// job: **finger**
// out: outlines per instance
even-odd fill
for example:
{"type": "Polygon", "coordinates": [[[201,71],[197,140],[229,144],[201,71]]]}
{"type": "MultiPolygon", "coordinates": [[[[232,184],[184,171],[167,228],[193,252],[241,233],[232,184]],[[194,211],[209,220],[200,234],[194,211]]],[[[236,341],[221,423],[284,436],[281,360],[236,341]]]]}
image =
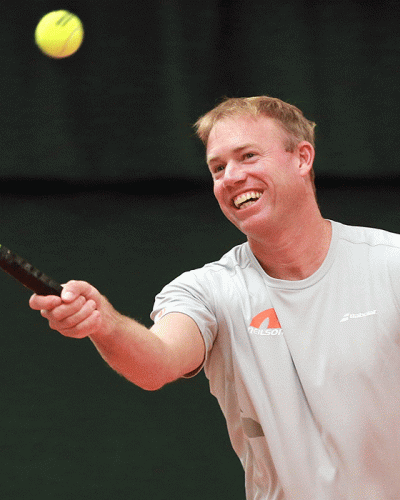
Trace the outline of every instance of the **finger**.
{"type": "Polygon", "coordinates": [[[96,304],[93,300],[88,300],[84,304],[76,313],[69,316],[60,321],[56,321],[57,329],[69,329],[74,328],[81,323],[87,319],[93,312],[96,308],[96,304]]]}
{"type": "Polygon", "coordinates": [[[29,306],[34,310],[40,310],[44,309],[51,310],[53,309],[62,303],[61,297],[51,295],[47,296],[43,296],[34,294],[29,298],[29,306]]]}
{"type": "Polygon", "coordinates": [[[63,301],[68,303],[74,301],[77,297],[81,295],[89,299],[95,299],[100,293],[91,285],[84,281],[80,281],[72,280],[63,285],[63,289],[61,293],[61,297],[63,301]]]}
{"type": "Polygon", "coordinates": [[[59,330],[62,335],[70,337],[79,338],[83,338],[88,336],[96,332],[100,328],[101,324],[101,313],[96,309],[91,312],[89,316],[75,326],[70,328],[59,330]]]}
{"type": "Polygon", "coordinates": [[[86,298],[83,296],[78,296],[73,302],[69,303],[63,303],[57,307],[52,310],[50,317],[56,321],[61,322],[67,318],[72,316],[79,312],[86,303],[86,298]]]}

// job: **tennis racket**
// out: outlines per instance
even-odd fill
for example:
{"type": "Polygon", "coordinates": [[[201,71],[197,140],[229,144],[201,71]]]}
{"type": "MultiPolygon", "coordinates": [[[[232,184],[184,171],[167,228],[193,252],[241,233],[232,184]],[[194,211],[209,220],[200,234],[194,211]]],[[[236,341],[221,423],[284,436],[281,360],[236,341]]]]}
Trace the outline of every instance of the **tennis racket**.
{"type": "Polygon", "coordinates": [[[24,259],[2,245],[0,245],[0,268],[12,276],[26,287],[39,295],[54,295],[61,296],[62,286],[29,263],[24,259]]]}

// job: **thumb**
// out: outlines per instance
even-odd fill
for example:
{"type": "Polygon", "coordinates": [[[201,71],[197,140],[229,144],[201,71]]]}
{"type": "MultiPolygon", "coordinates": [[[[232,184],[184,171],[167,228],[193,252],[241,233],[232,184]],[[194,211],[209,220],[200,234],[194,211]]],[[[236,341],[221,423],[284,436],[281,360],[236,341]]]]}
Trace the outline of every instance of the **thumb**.
{"type": "Polygon", "coordinates": [[[64,302],[68,303],[73,302],[77,298],[82,295],[87,299],[94,298],[96,290],[93,286],[86,282],[82,281],[71,280],[61,286],[63,287],[61,294],[61,298],[64,302]]]}

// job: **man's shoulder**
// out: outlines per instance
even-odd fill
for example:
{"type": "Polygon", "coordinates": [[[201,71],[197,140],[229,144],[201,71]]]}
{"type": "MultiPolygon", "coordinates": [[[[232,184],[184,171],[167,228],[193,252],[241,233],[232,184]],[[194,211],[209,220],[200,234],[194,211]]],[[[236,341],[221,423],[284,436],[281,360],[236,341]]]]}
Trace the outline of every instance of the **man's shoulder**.
{"type": "Polygon", "coordinates": [[[182,293],[194,297],[209,297],[211,296],[220,297],[223,289],[225,291],[231,290],[232,286],[232,279],[237,275],[241,276],[246,272],[246,268],[251,266],[251,258],[247,242],[234,247],[226,253],[218,260],[210,262],[200,267],[186,271],[164,286],[159,296],[163,296],[166,293],[173,293],[177,296],[182,293]]]}
{"type": "Polygon", "coordinates": [[[201,267],[195,268],[184,272],[171,281],[170,285],[199,288],[209,288],[212,283],[214,284],[228,282],[232,277],[238,273],[245,272],[246,268],[252,266],[251,252],[248,243],[246,242],[232,248],[217,260],[207,263],[201,267]]]}
{"type": "Polygon", "coordinates": [[[251,253],[247,241],[232,248],[224,254],[217,260],[207,263],[202,267],[183,273],[187,276],[196,276],[200,277],[206,275],[212,275],[216,274],[229,275],[236,273],[238,269],[244,269],[250,265],[251,265],[251,253]]]}
{"type": "Polygon", "coordinates": [[[362,226],[354,226],[342,224],[343,223],[334,222],[335,225],[338,232],[339,239],[355,245],[367,245],[371,247],[378,247],[380,246],[400,249],[400,234],[377,228],[362,226]]]}

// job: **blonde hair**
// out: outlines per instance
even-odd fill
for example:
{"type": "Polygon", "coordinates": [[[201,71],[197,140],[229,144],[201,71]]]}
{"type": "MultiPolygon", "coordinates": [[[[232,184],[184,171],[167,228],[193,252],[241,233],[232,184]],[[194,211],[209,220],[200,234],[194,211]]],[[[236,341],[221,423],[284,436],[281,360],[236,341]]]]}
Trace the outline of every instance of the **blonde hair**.
{"type": "Polygon", "coordinates": [[[197,135],[206,146],[211,130],[219,120],[229,117],[238,116],[265,116],[277,120],[288,134],[288,146],[292,151],[297,144],[303,140],[309,141],[315,148],[315,140],[314,131],[316,124],[305,118],[301,110],[296,107],[277,98],[266,96],[255,96],[257,97],[239,98],[226,98],[218,105],[213,109],[198,119],[195,125],[197,135]]]}
{"type": "MultiPolygon", "coordinates": [[[[280,124],[287,134],[287,142],[285,145],[287,151],[293,152],[299,142],[304,140],[310,142],[315,148],[315,135],[314,131],[316,124],[310,120],[306,119],[302,111],[295,106],[285,102],[277,98],[266,96],[254,96],[256,97],[238,98],[226,98],[212,110],[200,117],[194,125],[197,135],[206,147],[212,129],[219,120],[230,117],[253,116],[253,117],[264,116],[275,119],[280,124]]],[[[311,170],[310,175],[315,193],[314,179],[315,177],[314,170],[311,170]]]]}

